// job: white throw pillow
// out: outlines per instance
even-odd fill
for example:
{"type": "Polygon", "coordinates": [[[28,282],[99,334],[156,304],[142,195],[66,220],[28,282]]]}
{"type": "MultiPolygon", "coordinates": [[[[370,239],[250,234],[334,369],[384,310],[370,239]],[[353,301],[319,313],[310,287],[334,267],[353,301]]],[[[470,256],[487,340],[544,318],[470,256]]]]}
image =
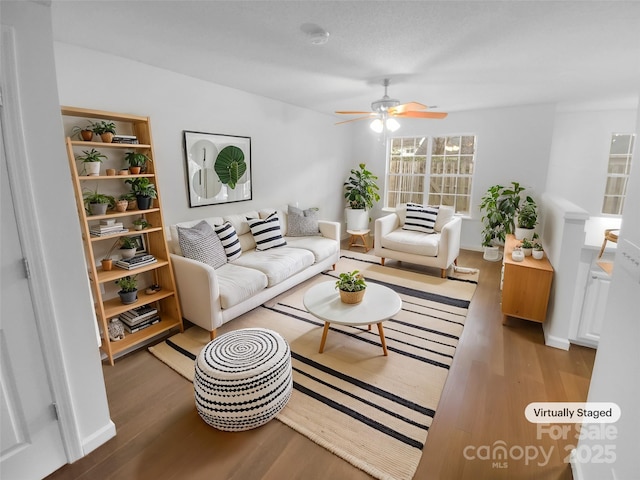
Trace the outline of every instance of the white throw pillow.
{"type": "Polygon", "coordinates": [[[405,223],[402,228],[406,230],[417,231],[427,233],[433,233],[435,224],[438,214],[439,207],[425,206],[413,203],[407,203],[405,223]]]}
{"type": "Polygon", "coordinates": [[[247,218],[250,229],[256,243],[256,250],[265,250],[286,245],[286,241],[283,238],[277,213],[274,212],[265,219],[247,218]]]}
{"type": "Polygon", "coordinates": [[[220,267],[227,263],[227,257],[223,246],[219,238],[209,224],[203,220],[192,228],[182,227],[177,227],[179,244],[184,256],[186,257],[209,265],[215,269],[220,267]]]}
{"type": "Polygon", "coordinates": [[[221,225],[215,225],[215,231],[224,249],[228,261],[233,261],[241,256],[242,250],[236,230],[231,223],[227,221],[221,225]]]}

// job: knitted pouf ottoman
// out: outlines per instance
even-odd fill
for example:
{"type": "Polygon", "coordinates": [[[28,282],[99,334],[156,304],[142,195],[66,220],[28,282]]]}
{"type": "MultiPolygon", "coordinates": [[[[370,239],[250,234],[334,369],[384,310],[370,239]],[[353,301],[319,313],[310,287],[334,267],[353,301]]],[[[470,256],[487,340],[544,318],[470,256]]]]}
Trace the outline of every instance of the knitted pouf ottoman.
{"type": "Polygon", "coordinates": [[[207,344],[196,358],[194,383],[196,408],[202,419],[211,426],[224,431],[241,431],[258,427],[268,422],[285,406],[293,390],[290,348],[286,341],[276,332],[261,328],[249,328],[230,332],[222,335],[207,344]]]}

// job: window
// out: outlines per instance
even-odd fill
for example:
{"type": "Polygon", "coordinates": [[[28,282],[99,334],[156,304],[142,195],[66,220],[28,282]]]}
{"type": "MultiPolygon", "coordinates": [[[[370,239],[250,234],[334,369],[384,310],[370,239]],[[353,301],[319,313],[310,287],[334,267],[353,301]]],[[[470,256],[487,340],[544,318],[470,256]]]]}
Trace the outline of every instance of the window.
{"type": "Polygon", "coordinates": [[[413,202],[423,204],[453,206],[457,214],[470,214],[471,188],[474,165],[476,136],[448,136],[446,137],[421,137],[391,138],[389,146],[385,202],[385,206],[392,208],[399,203],[413,202]]]}
{"type": "Polygon", "coordinates": [[[635,136],[634,134],[613,134],[611,140],[608,164],[607,178],[603,204],[602,213],[606,214],[621,215],[623,210],[628,180],[630,172],[635,136]]]}

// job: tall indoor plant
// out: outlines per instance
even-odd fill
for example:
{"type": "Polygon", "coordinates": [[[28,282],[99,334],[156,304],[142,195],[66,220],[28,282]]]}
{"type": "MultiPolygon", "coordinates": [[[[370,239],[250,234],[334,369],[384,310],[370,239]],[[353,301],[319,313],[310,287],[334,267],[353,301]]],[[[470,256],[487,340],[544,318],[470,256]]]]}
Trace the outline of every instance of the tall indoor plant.
{"type": "Polygon", "coordinates": [[[378,193],[379,188],[375,181],[379,178],[368,170],[367,171],[365,163],[360,163],[358,169],[352,169],[350,176],[344,184],[345,188],[344,198],[348,201],[347,218],[347,230],[367,230],[369,223],[369,217],[368,210],[374,207],[374,202],[380,201],[380,196],[378,193]]]}

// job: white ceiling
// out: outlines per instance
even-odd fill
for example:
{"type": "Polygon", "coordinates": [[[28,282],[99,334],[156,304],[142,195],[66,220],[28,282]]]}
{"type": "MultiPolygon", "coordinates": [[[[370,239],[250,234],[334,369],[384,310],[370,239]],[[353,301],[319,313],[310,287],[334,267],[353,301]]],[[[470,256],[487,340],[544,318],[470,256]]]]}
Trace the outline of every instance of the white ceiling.
{"type": "Polygon", "coordinates": [[[437,106],[436,110],[451,111],[552,102],[612,101],[611,106],[636,107],[640,88],[640,2],[628,1],[222,1],[98,0],[90,1],[52,0],[54,40],[113,54],[324,113],[340,110],[369,110],[371,102],[383,96],[382,78],[391,77],[390,96],[403,102],[414,101],[437,106]],[[308,24],[320,25],[330,33],[328,44],[313,46],[307,34],[308,24]]]}

